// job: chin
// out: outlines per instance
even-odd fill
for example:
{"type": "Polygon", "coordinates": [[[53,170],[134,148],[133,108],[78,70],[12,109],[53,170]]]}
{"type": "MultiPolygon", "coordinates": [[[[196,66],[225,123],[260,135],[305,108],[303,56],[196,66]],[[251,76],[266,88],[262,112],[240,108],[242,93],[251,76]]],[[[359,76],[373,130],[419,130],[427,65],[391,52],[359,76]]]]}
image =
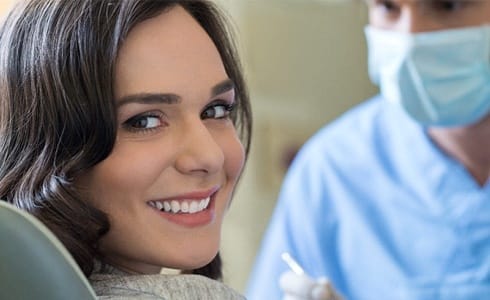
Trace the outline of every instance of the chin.
{"type": "Polygon", "coordinates": [[[212,261],[218,253],[217,248],[213,251],[209,251],[196,253],[191,253],[188,255],[182,255],[183,253],[179,255],[178,259],[174,260],[174,263],[169,266],[169,267],[177,269],[186,270],[191,270],[200,268],[206,265],[212,261]]]}
{"type": "Polygon", "coordinates": [[[207,256],[204,256],[200,258],[195,260],[187,269],[197,269],[203,267],[211,262],[217,254],[217,252],[215,252],[207,256]]]}

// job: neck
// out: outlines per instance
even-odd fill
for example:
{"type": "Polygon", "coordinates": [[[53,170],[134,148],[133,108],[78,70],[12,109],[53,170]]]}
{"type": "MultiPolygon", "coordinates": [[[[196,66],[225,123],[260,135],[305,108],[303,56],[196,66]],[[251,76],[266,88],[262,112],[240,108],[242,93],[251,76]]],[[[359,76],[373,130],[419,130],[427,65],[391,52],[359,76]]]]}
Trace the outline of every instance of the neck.
{"type": "Polygon", "coordinates": [[[490,176],[490,115],[479,122],[475,124],[466,127],[448,128],[435,127],[429,129],[429,135],[442,150],[455,159],[462,163],[478,184],[482,186],[485,184],[490,176]]]}

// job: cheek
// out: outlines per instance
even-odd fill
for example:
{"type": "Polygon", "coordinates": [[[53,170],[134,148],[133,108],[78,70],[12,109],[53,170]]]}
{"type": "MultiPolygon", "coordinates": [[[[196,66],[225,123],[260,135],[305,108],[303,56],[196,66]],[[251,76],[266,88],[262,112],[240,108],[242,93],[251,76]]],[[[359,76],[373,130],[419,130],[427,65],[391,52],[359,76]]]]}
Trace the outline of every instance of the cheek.
{"type": "Polygon", "coordinates": [[[237,180],[242,171],[244,165],[245,157],[245,153],[244,148],[241,142],[234,132],[233,135],[226,139],[223,146],[225,158],[225,170],[227,177],[231,180],[237,180]]]}
{"type": "Polygon", "coordinates": [[[87,187],[95,199],[100,199],[100,202],[106,202],[107,198],[116,198],[120,201],[127,199],[136,197],[140,198],[145,196],[145,192],[168,166],[170,163],[168,158],[159,151],[155,151],[156,147],[135,147],[128,144],[117,145],[107,159],[94,166],[87,176],[87,187]]]}

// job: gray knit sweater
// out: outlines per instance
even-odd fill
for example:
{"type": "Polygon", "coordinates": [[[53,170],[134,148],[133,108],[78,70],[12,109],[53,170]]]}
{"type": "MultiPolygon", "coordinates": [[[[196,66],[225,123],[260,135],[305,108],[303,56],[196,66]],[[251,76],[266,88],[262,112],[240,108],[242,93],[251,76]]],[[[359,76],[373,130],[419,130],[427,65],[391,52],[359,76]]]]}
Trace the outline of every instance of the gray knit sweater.
{"type": "Polygon", "coordinates": [[[95,292],[99,299],[123,300],[130,299],[142,299],[146,300],[153,299],[178,300],[246,300],[243,296],[220,282],[200,275],[185,275],[181,274],[175,275],[160,274],[144,275],[132,275],[110,266],[105,266],[103,270],[98,270],[90,276],[90,282],[95,292]]]}

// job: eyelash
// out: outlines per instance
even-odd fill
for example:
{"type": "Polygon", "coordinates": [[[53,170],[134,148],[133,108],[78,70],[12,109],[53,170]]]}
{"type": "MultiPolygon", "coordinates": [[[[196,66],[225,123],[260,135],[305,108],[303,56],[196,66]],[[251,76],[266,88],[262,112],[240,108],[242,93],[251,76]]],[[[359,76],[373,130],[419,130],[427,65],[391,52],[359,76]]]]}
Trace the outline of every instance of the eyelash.
{"type": "MultiPolygon", "coordinates": [[[[235,102],[231,103],[228,102],[223,100],[216,100],[211,103],[211,104],[207,106],[201,114],[201,119],[210,119],[208,118],[215,119],[225,119],[229,118],[236,108],[236,106],[235,102]],[[223,110],[219,112],[223,114],[224,115],[216,117],[212,116],[206,116],[206,112],[210,109],[215,109],[219,107],[223,109],[223,110]]],[[[216,115],[216,110],[215,113],[216,115]]]]}
{"type": "Polygon", "coordinates": [[[123,123],[123,127],[127,130],[133,132],[148,132],[154,130],[156,130],[164,124],[163,117],[164,119],[164,114],[160,112],[154,111],[150,112],[148,112],[134,116],[129,119],[123,123]],[[156,126],[148,128],[145,128],[137,125],[137,123],[146,120],[147,123],[142,125],[144,126],[148,124],[148,119],[157,119],[160,124],[156,126]]]}
{"type": "MultiPolygon", "coordinates": [[[[157,129],[165,125],[164,118],[164,114],[160,112],[156,111],[151,111],[131,117],[122,124],[123,128],[131,132],[149,132],[157,129]],[[148,124],[152,125],[150,119],[156,119],[160,124],[154,126],[149,128],[145,128],[148,124]],[[141,124],[142,120],[146,123],[141,124]]],[[[236,108],[236,104],[227,102],[222,100],[218,100],[213,102],[204,109],[200,116],[202,120],[209,119],[214,119],[218,120],[223,119],[228,119],[235,110],[236,108]],[[210,109],[215,109],[214,113],[215,115],[220,113],[223,115],[216,117],[209,115],[207,116],[206,114],[210,109]],[[216,108],[221,108],[223,109],[216,113],[216,108]]]]}

